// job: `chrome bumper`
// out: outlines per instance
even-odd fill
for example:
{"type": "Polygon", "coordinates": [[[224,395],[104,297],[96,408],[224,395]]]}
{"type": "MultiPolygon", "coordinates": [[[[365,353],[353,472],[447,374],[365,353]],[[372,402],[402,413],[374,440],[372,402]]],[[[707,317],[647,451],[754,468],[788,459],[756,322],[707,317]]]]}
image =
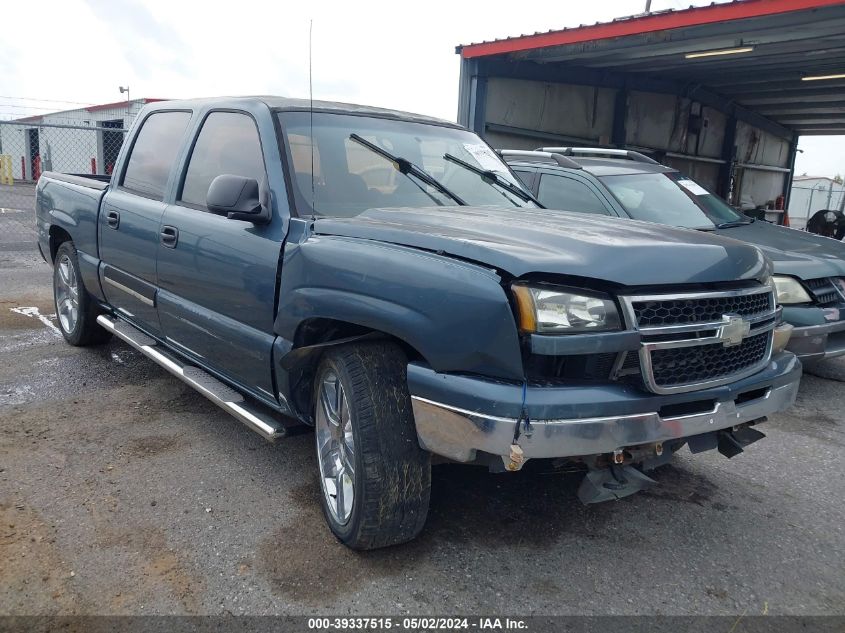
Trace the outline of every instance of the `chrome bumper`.
{"type": "Polygon", "coordinates": [[[845,320],[824,324],[794,328],[787,350],[795,354],[804,362],[808,362],[845,355],[845,320]]]}
{"type": "MultiPolygon", "coordinates": [[[[800,370],[789,383],[770,388],[759,398],[739,404],[732,400],[717,402],[713,410],[703,413],[663,418],[656,412],[620,416],[571,419],[531,420],[531,434],[522,433],[517,441],[526,459],[586,456],[607,453],[623,448],[678,439],[729,428],[788,408],[796,398],[800,376],[800,370]]],[[[417,396],[411,397],[420,445],[426,450],[459,462],[474,461],[477,451],[503,456],[510,455],[517,419],[484,415],[417,396]]]]}

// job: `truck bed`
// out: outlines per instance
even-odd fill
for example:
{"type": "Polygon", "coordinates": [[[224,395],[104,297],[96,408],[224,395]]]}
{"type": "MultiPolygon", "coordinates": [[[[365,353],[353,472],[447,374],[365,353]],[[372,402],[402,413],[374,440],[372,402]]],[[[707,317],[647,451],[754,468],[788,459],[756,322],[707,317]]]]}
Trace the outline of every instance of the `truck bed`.
{"type": "Polygon", "coordinates": [[[77,174],[70,174],[48,171],[42,174],[43,178],[91,188],[99,190],[104,190],[108,187],[111,176],[105,175],[77,174]]]}

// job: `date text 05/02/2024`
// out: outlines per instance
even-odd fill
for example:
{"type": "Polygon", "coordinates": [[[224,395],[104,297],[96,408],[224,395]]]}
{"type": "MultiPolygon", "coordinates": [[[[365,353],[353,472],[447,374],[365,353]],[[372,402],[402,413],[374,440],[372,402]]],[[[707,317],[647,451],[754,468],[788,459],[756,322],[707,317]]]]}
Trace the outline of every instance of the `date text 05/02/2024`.
{"type": "Polygon", "coordinates": [[[415,631],[450,630],[524,630],[528,628],[526,621],[518,618],[482,617],[471,618],[461,617],[405,617],[400,619],[391,617],[349,617],[345,618],[308,618],[308,630],[320,631],[341,630],[386,630],[415,631]]]}

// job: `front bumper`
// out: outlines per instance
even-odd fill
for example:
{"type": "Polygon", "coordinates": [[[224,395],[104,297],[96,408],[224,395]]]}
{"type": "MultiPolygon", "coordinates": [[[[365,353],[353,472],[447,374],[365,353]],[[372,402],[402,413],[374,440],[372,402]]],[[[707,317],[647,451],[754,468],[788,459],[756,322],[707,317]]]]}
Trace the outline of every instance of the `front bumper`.
{"type": "Polygon", "coordinates": [[[625,448],[685,438],[732,427],[788,408],[795,400],[801,375],[801,363],[793,354],[781,353],[774,357],[767,367],[753,376],[731,384],[695,392],[669,395],[647,394],[631,386],[618,384],[528,387],[523,394],[523,386],[464,376],[439,374],[421,364],[411,363],[408,368],[408,380],[420,445],[426,450],[459,462],[473,462],[478,451],[501,456],[510,455],[517,423],[523,410],[530,420],[531,433],[522,432],[517,441],[525,458],[551,458],[586,456],[608,453],[625,448]]]}
{"type": "Polygon", "coordinates": [[[794,328],[790,342],[787,349],[798,356],[804,362],[810,362],[845,355],[845,320],[828,323],[794,328]]]}

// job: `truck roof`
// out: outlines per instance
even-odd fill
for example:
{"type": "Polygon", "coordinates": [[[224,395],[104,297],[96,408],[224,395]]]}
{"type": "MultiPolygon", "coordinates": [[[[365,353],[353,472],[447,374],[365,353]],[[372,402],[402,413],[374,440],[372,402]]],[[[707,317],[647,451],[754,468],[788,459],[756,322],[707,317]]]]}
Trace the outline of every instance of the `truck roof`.
{"type": "Polygon", "coordinates": [[[463,129],[463,127],[454,122],[424,115],[383,108],[339,102],[316,100],[312,101],[304,99],[262,95],[260,96],[243,96],[217,97],[163,101],[147,106],[147,111],[177,108],[188,108],[237,107],[249,104],[263,104],[276,111],[309,111],[312,107],[315,112],[328,112],[372,116],[444,126],[463,129]]]}

